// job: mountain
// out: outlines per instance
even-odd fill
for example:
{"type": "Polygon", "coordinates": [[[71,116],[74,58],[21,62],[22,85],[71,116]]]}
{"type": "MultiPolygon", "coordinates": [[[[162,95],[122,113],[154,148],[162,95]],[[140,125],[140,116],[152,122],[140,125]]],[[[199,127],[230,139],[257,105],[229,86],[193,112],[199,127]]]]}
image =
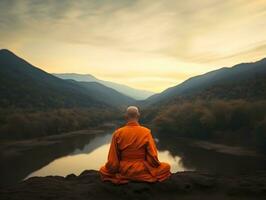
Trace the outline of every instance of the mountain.
{"type": "Polygon", "coordinates": [[[70,79],[83,82],[97,82],[102,84],[108,87],[112,88],[121,93],[133,98],[137,100],[143,100],[149,97],[154,94],[154,92],[132,88],[128,86],[112,82],[101,80],[89,74],[85,74],[67,73],[64,73],[60,74],[52,74],[62,79],[70,79]]]}
{"type": "Polygon", "coordinates": [[[32,65],[8,50],[2,49],[0,52],[0,107],[5,107],[36,108],[34,107],[43,108],[74,107],[101,107],[122,105],[131,103],[134,100],[107,87],[99,84],[91,83],[84,84],[73,81],[67,81],[56,77],[32,65]]]}
{"type": "Polygon", "coordinates": [[[80,82],[72,80],[65,80],[76,84],[84,88],[92,94],[98,95],[97,96],[97,98],[107,104],[111,103],[111,105],[117,106],[133,104],[136,100],[121,93],[111,88],[105,86],[97,82],[80,82]]]}
{"type": "Polygon", "coordinates": [[[225,67],[208,73],[191,78],[176,86],[169,88],[162,92],[154,95],[148,98],[145,103],[149,105],[155,103],[160,103],[167,102],[172,99],[180,97],[187,98],[200,97],[204,99],[220,98],[225,99],[235,99],[240,98],[249,99],[266,98],[266,58],[259,61],[251,63],[245,63],[239,64],[229,68],[225,67]]]}

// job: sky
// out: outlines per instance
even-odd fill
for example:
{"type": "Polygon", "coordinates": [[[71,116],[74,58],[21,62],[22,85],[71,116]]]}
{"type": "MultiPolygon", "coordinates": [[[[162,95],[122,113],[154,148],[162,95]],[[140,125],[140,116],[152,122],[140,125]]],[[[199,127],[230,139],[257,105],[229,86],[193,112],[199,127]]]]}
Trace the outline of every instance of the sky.
{"type": "Polygon", "coordinates": [[[239,63],[256,61],[266,56],[266,0],[161,0],[57,0],[0,0],[0,48],[7,48],[34,65],[50,73],[72,73],[91,74],[101,79],[124,84],[137,88],[158,92],[182,82],[190,77],[223,67],[229,67],[239,63]]]}

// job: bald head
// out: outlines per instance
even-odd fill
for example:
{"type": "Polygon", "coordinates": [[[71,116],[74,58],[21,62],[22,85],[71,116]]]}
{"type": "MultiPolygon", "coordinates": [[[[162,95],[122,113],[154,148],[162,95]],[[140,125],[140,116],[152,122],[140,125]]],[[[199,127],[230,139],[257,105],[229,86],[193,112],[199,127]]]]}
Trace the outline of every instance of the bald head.
{"type": "Polygon", "coordinates": [[[129,106],[126,111],[126,118],[129,120],[138,120],[140,115],[139,110],[136,106],[129,106]]]}

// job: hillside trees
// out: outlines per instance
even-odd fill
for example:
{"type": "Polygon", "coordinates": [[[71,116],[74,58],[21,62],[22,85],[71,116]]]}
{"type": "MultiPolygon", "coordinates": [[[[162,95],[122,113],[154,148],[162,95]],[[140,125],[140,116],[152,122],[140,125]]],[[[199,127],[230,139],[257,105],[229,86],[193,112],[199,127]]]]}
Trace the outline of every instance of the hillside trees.
{"type": "Polygon", "coordinates": [[[159,129],[162,135],[166,135],[195,138],[200,139],[208,139],[220,142],[224,142],[230,144],[241,144],[255,146],[266,152],[266,101],[257,101],[253,102],[240,99],[238,100],[220,100],[204,101],[200,100],[192,101],[187,101],[180,104],[173,104],[168,106],[164,106],[160,112],[157,115],[153,121],[154,125],[159,129]]]}
{"type": "Polygon", "coordinates": [[[0,111],[0,139],[24,139],[33,138],[50,135],[64,133],[70,131],[89,128],[94,127],[102,123],[107,121],[116,119],[115,112],[111,110],[95,108],[61,108],[42,111],[37,111],[33,110],[31,111],[20,109],[3,109],[3,107],[0,111]]]}

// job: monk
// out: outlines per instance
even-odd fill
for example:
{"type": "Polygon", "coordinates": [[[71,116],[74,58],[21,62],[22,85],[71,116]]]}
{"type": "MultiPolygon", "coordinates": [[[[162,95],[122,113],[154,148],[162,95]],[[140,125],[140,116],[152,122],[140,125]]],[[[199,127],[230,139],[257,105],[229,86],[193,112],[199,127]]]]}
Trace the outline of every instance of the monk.
{"type": "Polygon", "coordinates": [[[110,181],[116,184],[120,184],[127,183],[130,181],[135,181],[154,182],[158,181],[161,182],[167,179],[171,174],[170,169],[170,165],[159,161],[156,146],[150,130],[139,124],[138,121],[140,116],[138,108],[134,106],[127,107],[126,115],[127,123],[124,127],[117,129],[113,134],[113,135],[109,151],[107,163],[100,168],[100,173],[102,181],[110,181]]]}

